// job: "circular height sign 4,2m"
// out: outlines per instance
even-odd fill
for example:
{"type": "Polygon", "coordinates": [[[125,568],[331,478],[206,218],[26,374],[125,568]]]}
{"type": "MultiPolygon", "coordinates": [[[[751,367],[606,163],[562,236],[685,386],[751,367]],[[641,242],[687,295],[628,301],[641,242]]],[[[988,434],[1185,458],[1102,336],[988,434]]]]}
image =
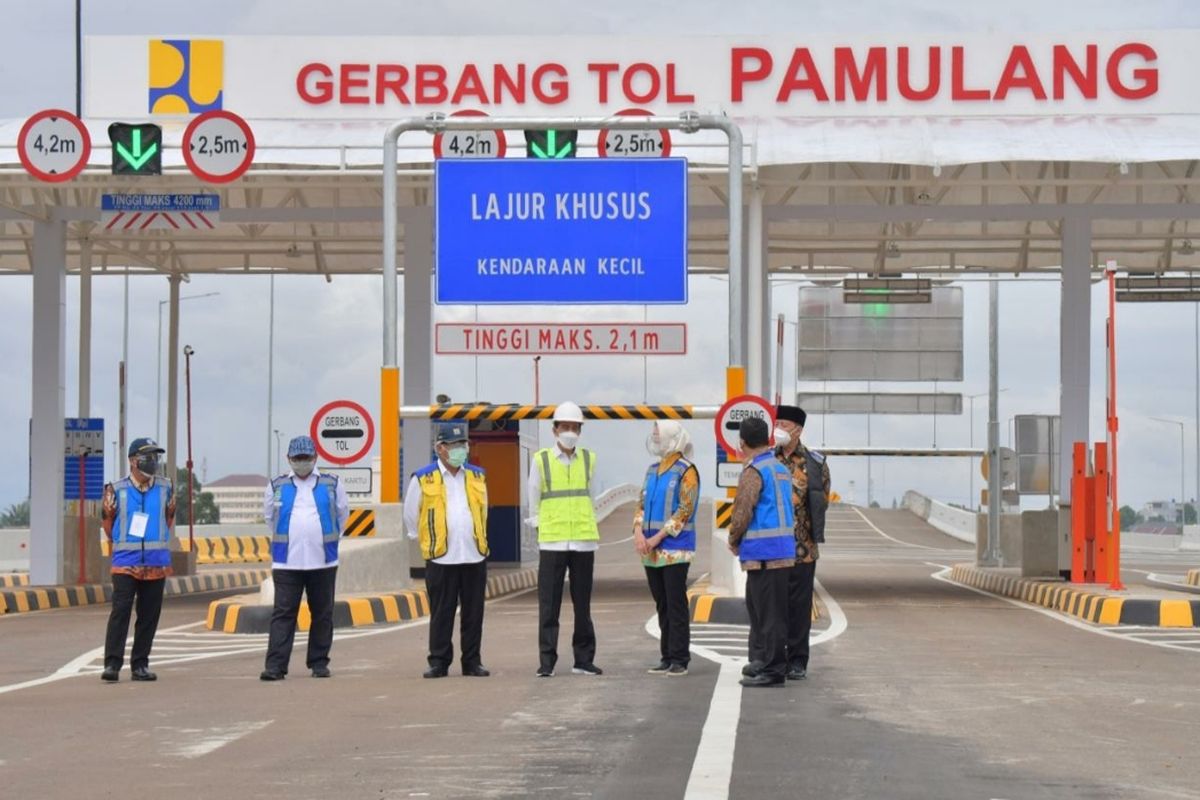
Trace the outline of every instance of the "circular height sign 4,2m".
{"type": "Polygon", "coordinates": [[[311,422],[310,434],[315,443],[318,454],[329,462],[338,465],[347,465],[359,460],[369,452],[375,437],[374,424],[369,414],[363,406],[348,400],[338,400],[327,404],[317,411],[311,422]]]}

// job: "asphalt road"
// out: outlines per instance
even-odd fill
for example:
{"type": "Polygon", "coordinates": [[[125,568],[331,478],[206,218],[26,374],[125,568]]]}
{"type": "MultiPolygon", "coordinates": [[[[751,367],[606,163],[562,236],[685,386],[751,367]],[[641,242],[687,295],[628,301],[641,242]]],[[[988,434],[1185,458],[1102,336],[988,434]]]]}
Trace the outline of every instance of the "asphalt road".
{"type": "MultiPolygon", "coordinates": [[[[569,675],[570,605],[565,601],[559,675],[536,679],[536,594],[528,592],[488,604],[483,655],[493,677],[422,680],[427,631],[423,623],[340,632],[334,645],[331,681],[308,678],[299,652],[286,682],[259,683],[264,638],[211,634],[200,627],[205,601],[187,597],[168,601],[154,658],[158,683],[102,685],[87,652],[101,644],[106,607],[0,617],[0,788],[3,797],[116,797],[136,793],[163,797],[412,798],[674,798],[691,796],[749,798],[1200,798],[1200,768],[1193,754],[1200,723],[1199,653],[1098,633],[934,578],[946,565],[971,559],[970,549],[904,512],[840,510],[834,512],[818,576],[843,627],[826,618],[818,628],[809,680],[776,689],[730,689],[736,656],[695,657],[686,678],[659,678],[643,671],[657,658],[657,644],[647,630],[652,603],[629,544],[624,512],[605,525],[594,599],[602,677],[569,675]],[[77,675],[21,688],[68,665],[77,675]]],[[[696,640],[739,637],[742,630],[696,628],[696,640]]]]}

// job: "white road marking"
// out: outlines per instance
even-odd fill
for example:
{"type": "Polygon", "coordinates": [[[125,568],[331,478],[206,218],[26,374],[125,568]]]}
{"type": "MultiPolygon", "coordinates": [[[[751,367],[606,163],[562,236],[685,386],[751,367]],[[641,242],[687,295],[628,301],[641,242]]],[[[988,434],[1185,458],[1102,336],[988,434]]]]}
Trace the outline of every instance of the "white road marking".
{"type": "Polygon", "coordinates": [[[927,550],[942,550],[943,548],[929,546],[906,542],[895,538],[889,535],[876,526],[859,508],[855,507],[853,509],[871,528],[882,537],[902,546],[927,550]]]}
{"type": "MultiPolygon", "coordinates": [[[[1152,629],[1140,626],[1122,626],[1116,629],[1098,627],[1053,610],[1031,605],[1025,602],[956,582],[947,576],[952,572],[952,567],[927,561],[928,566],[941,568],[930,576],[934,579],[962,589],[1003,601],[1023,609],[1041,614],[1087,632],[1119,640],[1193,653],[1200,652],[1200,648],[1151,638],[1143,638],[1147,631],[1161,632],[1162,628],[1152,629]]],[[[1195,628],[1190,633],[1195,636],[1195,628]]]]}
{"type": "Polygon", "coordinates": [[[233,742],[270,725],[274,720],[267,721],[235,723],[231,725],[198,729],[157,727],[155,731],[163,751],[167,755],[192,759],[207,755],[233,742]]]}

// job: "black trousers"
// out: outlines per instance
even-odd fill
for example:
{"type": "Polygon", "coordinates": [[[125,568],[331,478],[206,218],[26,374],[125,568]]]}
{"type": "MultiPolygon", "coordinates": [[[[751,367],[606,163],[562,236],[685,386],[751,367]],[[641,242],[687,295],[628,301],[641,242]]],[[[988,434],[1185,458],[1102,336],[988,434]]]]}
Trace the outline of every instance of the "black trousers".
{"type": "Polygon", "coordinates": [[[461,664],[464,669],[481,665],[480,653],[487,578],[487,567],[485,559],[475,563],[457,564],[442,564],[432,561],[426,561],[425,580],[430,603],[429,647],[428,662],[431,667],[448,668],[454,657],[452,637],[456,606],[460,608],[460,630],[461,664]]]}
{"type": "Polygon", "coordinates": [[[538,581],[540,666],[553,669],[557,661],[557,646],[564,577],[569,576],[571,598],[574,609],[574,627],[572,642],[575,665],[592,664],[595,656],[596,640],[590,609],[595,557],[595,552],[540,550],[538,581]]]}
{"type": "Polygon", "coordinates": [[[265,664],[266,671],[287,674],[293,646],[296,625],[302,594],[306,595],[311,618],[306,664],[309,669],[327,667],[333,636],[333,612],[337,566],[314,570],[274,569],[272,573],[275,592],[274,608],[271,620],[268,647],[265,664]]]}
{"type": "Polygon", "coordinates": [[[690,661],[690,619],[687,594],[687,577],[690,564],[685,562],[662,567],[645,567],[649,587],[655,602],[660,630],[660,648],[662,661],[687,667],[690,661]]]}
{"type": "Polygon", "coordinates": [[[788,631],[786,653],[786,658],[789,668],[797,667],[807,669],[809,658],[809,640],[811,631],[814,583],[816,562],[797,564],[788,571],[788,631]]]}
{"type": "Polygon", "coordinates": [[[784,678],[787,669],[786,650],[788,631],[788,579],[791,569],[760,569],[747,572],[746,603],[750,622],[749,649],[750,661],[762,664],[763,673],[775,677],[784,678]]]}
{"type": "Polygon", "coordinates": [[[160,615],[166,579],[140,580],[126,574],[114,574],[112,603],[106,634],[104,662],[105,668],[120,670],[124,662],[125,645],[135,601],[137,614],[130,663],[132,670],[148,667],[150,654],[160,615]]]}

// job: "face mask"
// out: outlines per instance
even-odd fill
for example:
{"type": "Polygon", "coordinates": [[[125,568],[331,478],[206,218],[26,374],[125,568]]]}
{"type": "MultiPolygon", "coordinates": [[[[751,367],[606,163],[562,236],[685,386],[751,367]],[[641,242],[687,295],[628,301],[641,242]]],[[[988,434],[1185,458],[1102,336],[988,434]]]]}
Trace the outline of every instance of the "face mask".
{"type": "Polygon", "coordinates": [[[775,446],[777,448],[787,448],[790,444],[792,440],[791,436],[787,431],[780,427],[776,427],[773,432],[774,436],[775,446]]]}
{"type": "Polygon", "coordinates": [[[580,434],[572,431],[564,431],[556,435],[557,442],[566,450],[570,450],[574,448],[579,438],[580,434]]]}
{"type": "Polygon", "coordinates": [[[467,461],[468,455],[468,448],[464,446],[448,448],[447,455],[447,460],[450,466],[454,468],[459,468],[467,461]]]}
{"type": "Polygon", "coordinates": [[[145,475],[152,476],[157,473],[159,464],[158,456],[156,454],[140,456],[136,463],[137,469],[145,475]]]}
{"type": "Polygon", "coordinates": [[[646,441],[646,448],[649,454],[656,457],[661,457],[663,454],[663,446],[661,440],[652,434],[646,441]]]}
{"type": "Polygon", "coordinates": [[[290,466],[297,477],[306,478],[311,474],[314,468],[314,460],[308,459],[289,460],[290,466]]]}

